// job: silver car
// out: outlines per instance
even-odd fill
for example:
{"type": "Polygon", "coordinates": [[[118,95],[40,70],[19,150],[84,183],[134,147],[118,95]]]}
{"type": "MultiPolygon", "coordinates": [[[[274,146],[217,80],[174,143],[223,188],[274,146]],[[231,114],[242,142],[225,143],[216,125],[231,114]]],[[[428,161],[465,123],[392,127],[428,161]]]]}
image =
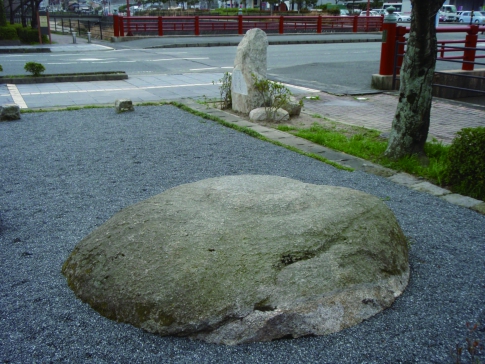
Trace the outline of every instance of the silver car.
{"type": "Polygon", "coordinates": [[[399,22],[410,22],[411,20],[411,15],[409,14],[402,13],[398,12],[394,12],[395,16],[396,15],[398,23],[399,22]]]}
{"type": "Polygon", "coordinates": [[[485,11],[463,11],[460,16],[459,18],[459,22],[464,23],[485,24],[485,11]]]}

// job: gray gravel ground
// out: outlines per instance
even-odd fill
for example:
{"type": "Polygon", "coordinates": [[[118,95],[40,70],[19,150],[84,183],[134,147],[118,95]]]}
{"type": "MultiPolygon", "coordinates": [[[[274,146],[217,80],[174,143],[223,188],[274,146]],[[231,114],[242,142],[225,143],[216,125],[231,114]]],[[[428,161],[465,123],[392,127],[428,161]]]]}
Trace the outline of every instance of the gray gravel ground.
{"type": "Polygon", "coordinates": [[[466,322],[481,323],[477,336],[485,342],[485,216],[395,184],[383,178],[358,172],[349,173],[202,119],[170,106],[156,107],[137,107],[134,113],[116,114],[113,109],[99,109],[23,114],[21,121],[0,123],[0,265],[0,359],[5,363],[38,363],[61,362],[86,363],[451,363],[450,351],[458,344],[465,345],[466,322]],[[177,337],[159,337],[130,326],[106,319],[76,298],[60,272],[62,264],[78,241],[122,208],[178,185],[212,177],[232,174],[270,174],[288,177],[311,183],[345,186],[365,191],[382,198],[395,213],[405,233],[413,242],[410,251],[411,277],[408,288],[390,309],[357,326],[326,337],[311,337],[231,347],[212,345],[177,337]]]}

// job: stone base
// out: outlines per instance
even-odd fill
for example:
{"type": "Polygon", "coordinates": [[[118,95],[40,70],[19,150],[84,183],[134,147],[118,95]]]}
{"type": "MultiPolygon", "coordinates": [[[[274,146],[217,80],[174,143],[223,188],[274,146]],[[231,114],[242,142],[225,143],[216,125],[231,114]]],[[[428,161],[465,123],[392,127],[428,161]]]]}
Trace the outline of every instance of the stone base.
{"type": "Polygon", "coordinates": [[[387,75],[373,74],[371,84],[372,88],[380,90],[392,90],[392,82],[393,76],[391,75],[387,75]]]}

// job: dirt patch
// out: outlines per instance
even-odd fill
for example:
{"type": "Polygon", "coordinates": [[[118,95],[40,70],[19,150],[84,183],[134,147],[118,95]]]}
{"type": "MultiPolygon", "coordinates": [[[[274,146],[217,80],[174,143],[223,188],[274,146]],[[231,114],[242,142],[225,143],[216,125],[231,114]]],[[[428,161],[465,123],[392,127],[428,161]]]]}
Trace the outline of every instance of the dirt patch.
{"type": "MultiPolygon", "coordinates": [[[[249,115],[237,112],[230,109],[224,109],[225,112],[232,114],[242,119],[249,121],[268,127],[277,129],[280,126],[286,126],[293,127],[297,129],[306,129],[316,124],[325,129],[341,133],[349,137],[353,136],[353,135],[365,133],[366,129],[364,128],[351,125],[335,121],[321,115],[307,112],[304,106],[300,114],[301,115],[291,117],[288,121],[270,122],[266,121],[262,122],[250,121],[249,115]]],[[[220,109],[220,103],[211,103],[209,106],[220,109]]],[[[298,99],[305,98],[306,95],[302,95],[298,99]]],[[[309,102],[315,102],[314,100],[309,102]]]]}

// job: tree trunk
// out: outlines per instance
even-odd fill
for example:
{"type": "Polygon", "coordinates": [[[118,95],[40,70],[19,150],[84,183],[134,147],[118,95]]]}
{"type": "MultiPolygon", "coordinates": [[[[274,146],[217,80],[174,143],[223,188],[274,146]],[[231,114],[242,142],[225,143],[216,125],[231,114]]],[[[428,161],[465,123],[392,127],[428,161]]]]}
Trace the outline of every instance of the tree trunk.
{"type": "Polygon", "coordinates": [[[435,24],[436,15],[445,0],[411,0],[412,8],[412,21],[404,59],[400,74],[400,81],[399,100],[393,122],[388,144],[385,155],[393,160],[412,155],[425,156],[424,147],[428,134],[430,122],[430,115],[432,96],[432,83],[436,61],[437,49],[436,28],[435,24]]]}

